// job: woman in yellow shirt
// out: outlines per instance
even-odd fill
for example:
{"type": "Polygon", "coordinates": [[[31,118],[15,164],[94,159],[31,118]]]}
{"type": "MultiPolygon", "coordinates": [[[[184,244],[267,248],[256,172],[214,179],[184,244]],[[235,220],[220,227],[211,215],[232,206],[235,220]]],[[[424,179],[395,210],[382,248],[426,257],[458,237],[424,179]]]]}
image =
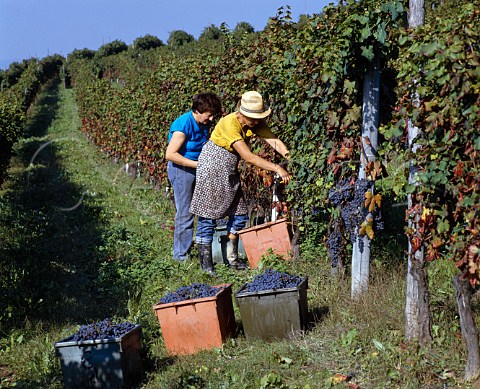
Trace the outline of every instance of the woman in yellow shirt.
{"type": "Polygon", "coordinates": [[[230,266],[237,269],[246,269],[246,265],[238,260],[238,232],[245,227],[248,220],[247,209],[241,187],[238,166],[240,158],[260,168],[274,172],[279,175],[286,185],[291,178],[288,172],[278,165],[268,161],[251,152],[249,145],[250,139],[255,136],[265,140],[271,147],[285,158],[289,160],[289,152],[285,144],[272,133],[265,121],[272,111],[263,101],[262,95],[255,91],[250,91],[243,94],[236,111],[220,119],[211,135],[210,139],[203,148],[198,159],[196,184],[190,208],[190,212],[198,216],[198,223],[196,235],[196,240],[201,267],[205,271],[214,275],[212,255],[212,244],[216,220],[228,217],[227,230],[229,240],[227,242],[227,256],[230,266]]]}

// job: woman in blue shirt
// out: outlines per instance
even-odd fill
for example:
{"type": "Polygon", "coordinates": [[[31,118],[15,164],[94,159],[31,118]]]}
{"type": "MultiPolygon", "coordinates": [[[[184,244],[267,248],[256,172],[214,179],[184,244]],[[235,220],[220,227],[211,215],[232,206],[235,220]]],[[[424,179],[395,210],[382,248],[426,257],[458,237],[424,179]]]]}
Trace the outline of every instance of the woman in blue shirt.
{"type": "Polygon", "coordinates": [[[201,149],[208,139],[210,130],[214,117],[220,115],[222,111],[221,101],[215,93],[205,92],[194,96],[191,110],[178,117],[171,125],[168,137],[168,144],[165,157],[168,162],[167,169],[169,179],[173,188],[176,211],[175,219],[173,256],[175,260],[180,261],[188,259],[193,242],[193,234],[194,216],[189,210],[192,197],[194,192],[197,162],[201,149]]]}

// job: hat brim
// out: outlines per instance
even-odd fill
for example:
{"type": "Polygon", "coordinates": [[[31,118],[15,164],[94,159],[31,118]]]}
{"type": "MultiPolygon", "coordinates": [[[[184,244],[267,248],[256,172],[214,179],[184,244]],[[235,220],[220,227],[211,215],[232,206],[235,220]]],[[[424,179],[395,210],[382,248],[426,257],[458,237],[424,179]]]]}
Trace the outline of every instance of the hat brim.
{"type": "Polygon", "coordinates": [[[247,117],[255,119],[262,119],[268,117],[271,113],[271,109],[268,107],[264,106],[265,111],[261,112],[253,112],[250,110],[245,109],[244,107],[240,105],[238,109],[240,113],[247,117]]]}

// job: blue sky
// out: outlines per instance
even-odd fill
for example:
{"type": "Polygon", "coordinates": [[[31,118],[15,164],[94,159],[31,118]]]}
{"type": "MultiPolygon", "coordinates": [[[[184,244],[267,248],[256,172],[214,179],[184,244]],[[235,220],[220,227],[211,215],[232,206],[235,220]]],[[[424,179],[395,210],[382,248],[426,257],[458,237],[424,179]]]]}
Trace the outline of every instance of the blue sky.
{"type": "Polygon", "coordinates": [[[240,22],[248,22],[258,31],[265,27],[269,18],[275,16],[279,7],[290,5],[294,22],[302,14],[320,13],[324,7],[335,0],[196,0],[0,0],[0,68],[5,69],[10,63],[34,57],[41,58],[56,53],[65,56],[75,49],[89,48],[96,51],[101,45],[119,39],[130,45],[136,38],[149,34],[156,36],[166,43],[170,33],[175,30],[183,30],[197,38],[204,28],[212,24],[219,27],[223,21],[232,29],[240,22]]]}

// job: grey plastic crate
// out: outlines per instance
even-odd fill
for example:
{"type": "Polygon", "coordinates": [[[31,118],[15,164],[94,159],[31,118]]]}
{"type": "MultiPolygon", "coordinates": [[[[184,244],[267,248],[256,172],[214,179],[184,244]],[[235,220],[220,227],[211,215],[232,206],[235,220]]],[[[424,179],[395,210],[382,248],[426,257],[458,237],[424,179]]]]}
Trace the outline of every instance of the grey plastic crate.
{"type": "Polygon", "coordinates": [[[244,292],[246,285],[245,283],[234,296],[239,309],[244,331],[247,338],[259,338],[268,341],[276,339],[284,339],[293,338],[300,335],[306,330],[308,321],[308,308],[307,293],[308,281],[305,277],[298,286],[294,288],[274,289],[255,292],[244,292]]]}
{"type": "Polygon", "coordinates": [[[71,337],[55,343],[56,356],[60,357],[65,389],[84,388],[120,389],[131,388],[141,379],[142,371],[141,348],[141,326],[137,325],[130,331],[121,337],[107,340],[93,340],[77,342],[70,341],[71,337]]]}
{"type": "MultiPolygon", "coordinates": [[[[215,228],[212,245],[212,258],[215,263],[224,264],[228,264],[226,250],[227,238],[228,240],[226,226],[219,226],[215,228]]],[[[239,257],[245,259],[246,257],[245,250],[242,243],[241,239],[239,239],[238,253],[239,257]]]]}

